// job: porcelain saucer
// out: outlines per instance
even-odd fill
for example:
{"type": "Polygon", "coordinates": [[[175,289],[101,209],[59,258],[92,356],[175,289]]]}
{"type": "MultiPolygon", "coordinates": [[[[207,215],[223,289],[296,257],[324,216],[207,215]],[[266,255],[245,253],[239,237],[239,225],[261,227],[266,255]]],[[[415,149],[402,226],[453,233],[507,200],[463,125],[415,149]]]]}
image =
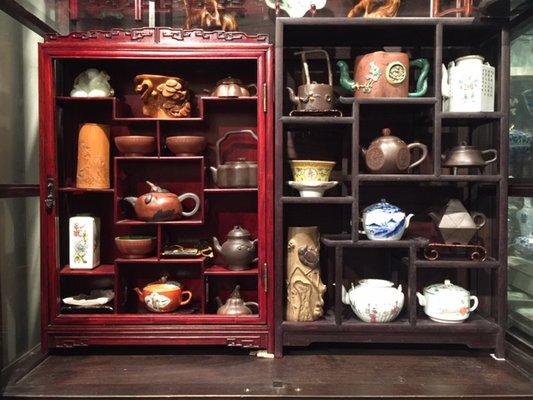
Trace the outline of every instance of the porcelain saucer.
{"type": "Polygon", "coordinates": [[[299,191],[301,197],[322,197],[325,191],[334,187],[338,184],[338,181],[318,182],[312,181],[302,182],[292,181],[288,181],[289,186],[299,191]]]}

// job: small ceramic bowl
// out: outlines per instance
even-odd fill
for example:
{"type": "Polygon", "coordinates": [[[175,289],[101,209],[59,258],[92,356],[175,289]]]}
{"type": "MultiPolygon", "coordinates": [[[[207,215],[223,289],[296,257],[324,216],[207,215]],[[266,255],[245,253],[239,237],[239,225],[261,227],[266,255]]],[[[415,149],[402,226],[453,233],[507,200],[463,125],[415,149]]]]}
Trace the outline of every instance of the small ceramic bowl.
{"type": "Polygon", "coordinates": [[[338,184],[338,181],[320,182],[301,182],[289,181],[288,184],[293,188],[299,191],[301,197],[322,197],[325,191],[332,188],[338,184]]]}
{"type": "Polygon", "coordinates": [[[156,142],[155,137],[149,136],[137,136],[131,135],[129,136],[119,136],[115,137],[115,143],[119,151],[125,156],[129,157],[138,156],[142,156],[150,154],[155,152],[156,142]]]}
{"type": "Polygon", "coordinates": [[[304,160],[291,160],[290,163],[295,183],[296,182],[328,182],[332,170],[336,163],[332,161],[304,160]]]}
{"type": "Polygon", "coordinates": [[[206,147],[206,141],[205,137],[201,136],[172,136],[166,138],[166,144],[169,150],[177,156],[197,156],[202,154],[206,147]]]}
{"type": "Polygon", "coordinates": [[[121,236],[115,238],[115,243],[117,247],[123,258],[135,259],[147,257],[153,250],[155,242],[155,237],[147,236],[140,236],[132,235],[130,236],[121,236]]]}

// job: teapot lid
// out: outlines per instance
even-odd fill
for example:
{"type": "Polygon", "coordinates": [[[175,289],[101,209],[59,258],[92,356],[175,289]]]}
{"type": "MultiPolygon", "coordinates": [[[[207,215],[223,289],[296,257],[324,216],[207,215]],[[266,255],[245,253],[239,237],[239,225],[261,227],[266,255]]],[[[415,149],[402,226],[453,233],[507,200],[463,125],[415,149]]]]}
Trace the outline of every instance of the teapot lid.
{"type": "Polygon", "coordinates": [[[242,81],[236,78],[234,78],[230,76],[220,80],[216,83],[217,86],[222,85],[235,84],[242,85],[242,81]]]}
{"type": "Polygon", "coordinates": [[[459,286],[452,284],[450,280],[446,279],[443,283],[439,283],[433,284],[424,288],[424,293],[432,294],[447,293],[453,292],[458,293],[469,293],[467,290],[459,286]]]}
{"type": "Polygon", "coordinates": [[[466,141],[462,141],[460,144],[460,145],[453,147],[450,151],[450,153],[458,151],[467,150],[479,150],[476,146],[468,145],[466,141]]]}
{"type": "Polygon", "coordinates": [[[377,210],[382,211],[389,213],[403,212],[404,211],[397,206],[388,203],[385,199],[381,199],[380,202],[372,204],[364,209],[363,212],[369,212],[377,210]]]}
{"type": "Polygon", "coordinates": [[[238,225],[237,225],[227,234],[227,238],[235,239],[240,238],[249,238],[250,236],[250,232],[238,225]]]}

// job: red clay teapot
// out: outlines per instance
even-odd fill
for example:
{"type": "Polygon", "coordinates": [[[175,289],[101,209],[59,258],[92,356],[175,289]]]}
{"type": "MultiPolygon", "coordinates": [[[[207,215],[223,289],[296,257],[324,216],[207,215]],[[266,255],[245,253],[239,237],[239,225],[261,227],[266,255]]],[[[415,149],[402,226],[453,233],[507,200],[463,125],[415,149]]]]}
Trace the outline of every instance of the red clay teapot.
{"type": "Polygon", "coordinates": [[[183,217],[190,217],[194,215],[198,212],[200,205],[200,199],[196,194],[190,193],[185,193],[179,196],[148,181],[146,181],[151,191],[138,197],[125,197],[124,200],[131,204],[134,208],[137,218],[148,222],[167,221],[180,219],[183,217]],[[192,199],[196,202],[193,210],[186,212],[182,210],[181,202],[188,198],[192,199]]]}

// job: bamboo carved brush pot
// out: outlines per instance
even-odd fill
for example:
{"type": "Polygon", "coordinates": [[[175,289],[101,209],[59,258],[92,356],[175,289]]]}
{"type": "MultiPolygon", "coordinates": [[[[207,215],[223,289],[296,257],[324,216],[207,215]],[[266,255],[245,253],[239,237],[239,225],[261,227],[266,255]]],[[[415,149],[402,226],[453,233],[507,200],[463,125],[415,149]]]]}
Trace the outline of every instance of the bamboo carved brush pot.
{"type": "Polygon", "coordinates": [[[105,189],[110,188],[110,143],[109,126],[95,123],[86,123],[81,126],[79,133],[78,142],[77,175],[76,178],[76,187],[88,189],[105,189]]]}

